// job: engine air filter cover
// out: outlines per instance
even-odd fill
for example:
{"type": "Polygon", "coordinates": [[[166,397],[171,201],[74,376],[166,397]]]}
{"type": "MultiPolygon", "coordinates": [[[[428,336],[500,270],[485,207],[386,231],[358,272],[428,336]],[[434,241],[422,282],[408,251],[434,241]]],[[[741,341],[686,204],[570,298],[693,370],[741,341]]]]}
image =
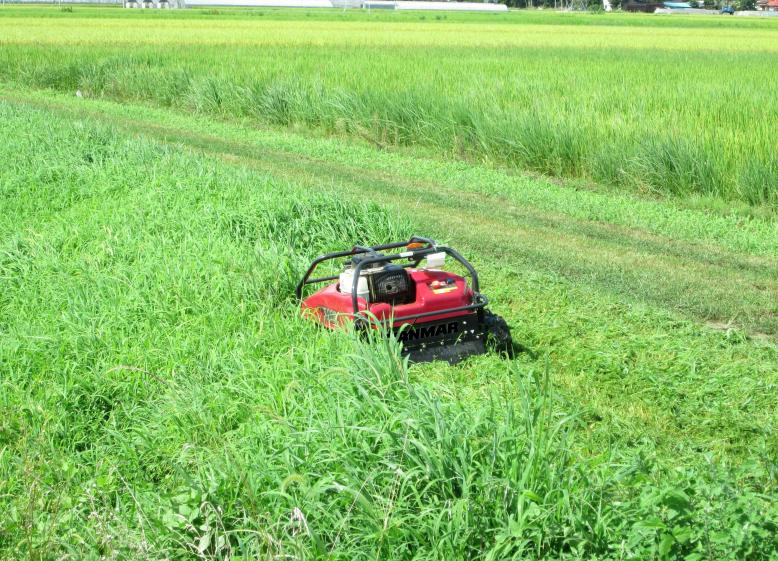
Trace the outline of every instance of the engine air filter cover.
{"type": "Polygon", "coordinates": [[[382,270],[367,275],[370,294],[370,302],[377,302],[388,303],[393,305],[400,304],[406,304],[415,301],[415,284],[410,277],[409,273],[402,267],[394,265],[385,265],[382,270]]]}

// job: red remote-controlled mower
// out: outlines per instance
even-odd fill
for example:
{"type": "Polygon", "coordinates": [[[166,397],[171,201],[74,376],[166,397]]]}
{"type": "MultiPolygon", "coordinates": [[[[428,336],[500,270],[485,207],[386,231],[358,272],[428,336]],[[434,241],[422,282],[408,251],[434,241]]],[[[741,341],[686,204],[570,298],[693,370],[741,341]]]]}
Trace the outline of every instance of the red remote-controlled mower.
{"type": "Polygon", "coordinates": [[[304,313],[327,328],[336,329],[349,322],[361,329],[376,326],[375,322],[389,324],[403,346],[403,353],[414,362],[441,360],[455,363],[468,356],[485,353],[489,348],[510,355],[513,349],[509,328],[503,319],[487,310],[487,298],[479,292],[478,276],[473,266],[456,251],[425,238],[414,237],[407,241],[369,247],[356,246],[349,250],[322,255],[314,260],[297,286],[296,293],[304,313]],[[314,278],[310,277],[322,262],[347,258],[343,271],[338,274],[314,278]],[[447,255],[465,269],[470,278],[469,284],[465,277],[442,270],[447,255]],[[304,286],[337,280],[304,299],[304,286]]]}

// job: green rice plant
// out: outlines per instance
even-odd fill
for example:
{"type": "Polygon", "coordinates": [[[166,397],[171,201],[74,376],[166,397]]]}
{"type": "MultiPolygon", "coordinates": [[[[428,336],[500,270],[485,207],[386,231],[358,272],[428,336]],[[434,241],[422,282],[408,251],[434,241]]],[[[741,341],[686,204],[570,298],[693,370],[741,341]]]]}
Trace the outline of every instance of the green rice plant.
{"type": "Polygon", "coordinates": [[[778,191],[775,187],[778,181],[778,158],[774,156],[765,163],[751,162],[745,166],[738,180],[737,185],[742,198],[752,204],[757,204],[761,202],[767,202],[774,204],[778,196],[778,191]]]}
{"type": "Polygon", "coordinates": [[[649,188],[660,185],[678,195],[689,195],[696,193],[715,195],[723,192],[727,189],[719,183],[721,179],[711,161],[701,159],[691,143],[675,138],[666,136],[657,138],[648,137],[642,149],[626,167],[633,169],[635,174],[633,180],[637,183],[642,183],[649,188]]]}

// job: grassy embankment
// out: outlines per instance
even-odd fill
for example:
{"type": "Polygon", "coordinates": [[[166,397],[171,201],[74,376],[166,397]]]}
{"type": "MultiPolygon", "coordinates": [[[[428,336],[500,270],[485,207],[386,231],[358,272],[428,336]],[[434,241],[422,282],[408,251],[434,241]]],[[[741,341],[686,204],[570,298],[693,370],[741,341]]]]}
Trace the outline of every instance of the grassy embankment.
{"type": "Polygon", "coordinates": [[[0,14],[0,79],[94,97],[139,101],[206,114],[246,118],[254,122],[363,137],[380,146],[422,146],[453,157],[496,163],[559,177],[576,178],[645,193],[672,194],[749,214],[774,214],[778,194],[778,158],[774,149],[778,79],[774,62],[778,49],[778,22],[736,18],[655,18],[646,16],[515,13],[500,15],[277,11],[179,11],[159,12],[76,8],[73,13],[6,7],[0,14]]]}
{"type": "Polygon", "coordinates": [[[481,167],[377,151],[365,145],[248,128],[148,108],[23,91],[3,90],[0,184],[0,366],[0,552],[7,557],[171,556],[344,558],[611,558],[768,559],[776,555],[776,403],[776,233],[773,223],[722,217],[630,196],[581,190],[481,167]],[[489,355],[460,366],[424,365],[407,369],[382,344],[366,345],[319,331],[298,318],[289,294],[307,258],[325,249],[407,235],[415,231],[454,241],[480,266],[488,293],[530,352],[511,362],[489,355]]]}

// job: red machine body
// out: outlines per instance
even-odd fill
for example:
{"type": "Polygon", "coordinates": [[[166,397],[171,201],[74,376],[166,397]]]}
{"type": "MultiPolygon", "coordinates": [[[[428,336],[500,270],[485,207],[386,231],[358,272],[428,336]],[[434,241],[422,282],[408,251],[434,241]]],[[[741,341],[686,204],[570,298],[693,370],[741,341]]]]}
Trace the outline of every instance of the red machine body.
{"type": "MultiPolygon", "coordinates": [[[[365,298],[358,298],[359,312],[368,312],[380,320],[393,320],[393,326],[398,327],[413,320],[403,320],[404,317],[439,311],[441,313],[425,317],[424,322],[435,322],[455,317],[468,315],[468,311],[451,312],[446,310],[463,307],[472,303],[474,294],[464,277],[448,272],[436,270],[409,270],[410,277],[415,286],[416,301],[405,304],[393,304],[382,302],[368,303],[365,298]]],[[[324,287],[305,299],[301,305],[303,310],[310,310],[321,324],[329,328],[335,328],[347,321],[352,321],[354,316],[351,293],[341,293],[339,282],[324,287]]]]}

